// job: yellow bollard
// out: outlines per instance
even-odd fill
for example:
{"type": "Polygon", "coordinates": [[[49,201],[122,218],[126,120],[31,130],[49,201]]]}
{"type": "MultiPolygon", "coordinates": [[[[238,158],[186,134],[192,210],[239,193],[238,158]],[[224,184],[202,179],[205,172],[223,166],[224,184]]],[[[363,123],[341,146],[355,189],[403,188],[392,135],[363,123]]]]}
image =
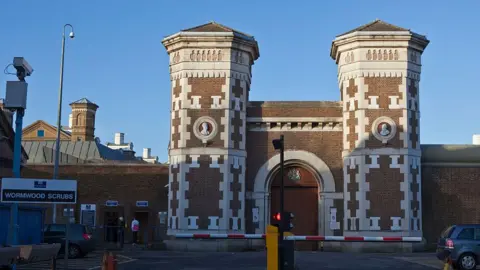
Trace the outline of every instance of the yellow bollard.
{"type": "Polygon", "coordinates": [[[278,262],[278,240],[279,234],[278,229],[276,226],[268,225],[266,229],[266,236],[267,258],[267,270],[277,270],[279,269],[278,262]]]}
{"type": "Polygon", "coordinates": [[[448,257],[445,261],[445,263],[443,269],[444,270],[449,270],[453,269],[452,267],[452,263],[450,257],[448,257]]]}

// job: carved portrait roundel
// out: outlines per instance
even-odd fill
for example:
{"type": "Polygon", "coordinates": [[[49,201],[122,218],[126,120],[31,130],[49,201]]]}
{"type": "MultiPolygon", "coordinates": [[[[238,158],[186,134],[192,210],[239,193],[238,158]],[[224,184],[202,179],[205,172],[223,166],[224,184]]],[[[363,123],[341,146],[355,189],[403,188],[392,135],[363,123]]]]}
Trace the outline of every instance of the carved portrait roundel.
{"type": "Polygon", "coordinates": [[[372,133],[376,139],[380,140],[382,143],[386,143],[390,140],[395,136],[397,130],[395,121],[392,119],[388,117],[379,117],[373,122],[372,127],[372,133]]]}
{"type": "Polygon", "coordinates": [[[217,123],[216,123],[214,119],[208,116],[202,116],[197,119],[194,123],[193,128],[194,135],[204,143],[206,143],[211,140],[217,135],[218,129],[217,123]]]}

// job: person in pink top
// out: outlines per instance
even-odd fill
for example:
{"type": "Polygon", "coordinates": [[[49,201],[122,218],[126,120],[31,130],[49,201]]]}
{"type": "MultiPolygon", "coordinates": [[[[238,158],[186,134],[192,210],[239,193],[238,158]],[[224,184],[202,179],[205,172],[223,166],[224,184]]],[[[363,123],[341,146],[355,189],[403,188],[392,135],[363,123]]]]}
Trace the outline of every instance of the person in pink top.
{"type": "Polygon", "coordinates": [[[133,233],[133,244],[135,245],[137,242],[139,228],[140,224],[138,220],[134,217],[131,224],[131,229],[133,233]]]}

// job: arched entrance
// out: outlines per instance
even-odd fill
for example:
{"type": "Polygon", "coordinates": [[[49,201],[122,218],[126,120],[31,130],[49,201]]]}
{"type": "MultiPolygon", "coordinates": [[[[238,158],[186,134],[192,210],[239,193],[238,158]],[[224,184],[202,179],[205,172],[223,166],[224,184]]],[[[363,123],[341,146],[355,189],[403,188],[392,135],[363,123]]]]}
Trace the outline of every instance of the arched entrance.
{"type": "MultiPolygon", "coordinates": [[[[329,227],[328,211],[334,204],[334,199],[343,199],[343,193],[336,191],[334,178],[332,173],[329,168],[323,160],[314,154],[310,152],[302,150],[288,150],[284,152],[285,166],[292,166],[296,165],[309,170],[312,175],[316,177],[317,185],[317,213],[312,213],[312,215],[317,217],[317,230],[321,235],[332,236],[334,231],[329,227]]],[[[254,181],[254,191],[251,196],[254,201],[254,207],[258,214],[258,222],[254,233],[265,233],[265,228],[270,222],[271,197],[278,198],[277,196],[270,194],[272,178],[278,170],[280,165],[280,155],[278,154],[273,156],[260,167],[257,172],[254,181]]],[[[303,198],[295,198],[300,204],[303,198]]],[[[285,170],[287,174],[289,170],[285,170]]]]}
{"type": "MultiPolygon", "coordinates": [[[[319,220],[318,199],[320,188],[318,183],[317,176],[311,169],[299,163],[286,164],[284,171],[284,180],[285,210],[294,214],[294,227],[292,231],[295,235],[318,235],[319,220]]],[[[272,176],[270,187],[270,222],[272,222],[274,213],[279,212],[280,198],[281,175],[278,169],[272,176]]],[[[318,246],[316,242],[296,242],[296,250],[316,250],[318,246]]]]}

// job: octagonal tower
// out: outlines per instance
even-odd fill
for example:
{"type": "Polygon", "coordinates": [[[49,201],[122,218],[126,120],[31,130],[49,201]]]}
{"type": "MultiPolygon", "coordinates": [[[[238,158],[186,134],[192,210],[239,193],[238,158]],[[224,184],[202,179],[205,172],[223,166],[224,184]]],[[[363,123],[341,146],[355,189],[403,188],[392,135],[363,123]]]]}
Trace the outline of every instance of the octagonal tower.
{"type": "Polygon", "coordinates": [[[332,43],[331,56],[338,65],[338,80],[343,103],[343,124],[344,136],[343,140],[344,180],[344,235],[422,236],[421,191],[421,157],[419,119],[419,85],[421,70],[421,56],[429,41],[423,36],[406,29],[378,20],[338,36],[332,43]]]}
{"type": "Polygon", "coordinates": [[[171,135],[169,153],[170,164],[168,218],[168,235],[182,232],[209,233],[228,232],[243,233],[245,229],[245,184],[246,144],[246,110],[251,79],[251,67],[259,56],[258,44],[253,37],[217,23],[212,22],[207,24],[184,30],[178,33],[165,38],[162,42],[166,48],[170,58],[171,90],[171,135]]]}

